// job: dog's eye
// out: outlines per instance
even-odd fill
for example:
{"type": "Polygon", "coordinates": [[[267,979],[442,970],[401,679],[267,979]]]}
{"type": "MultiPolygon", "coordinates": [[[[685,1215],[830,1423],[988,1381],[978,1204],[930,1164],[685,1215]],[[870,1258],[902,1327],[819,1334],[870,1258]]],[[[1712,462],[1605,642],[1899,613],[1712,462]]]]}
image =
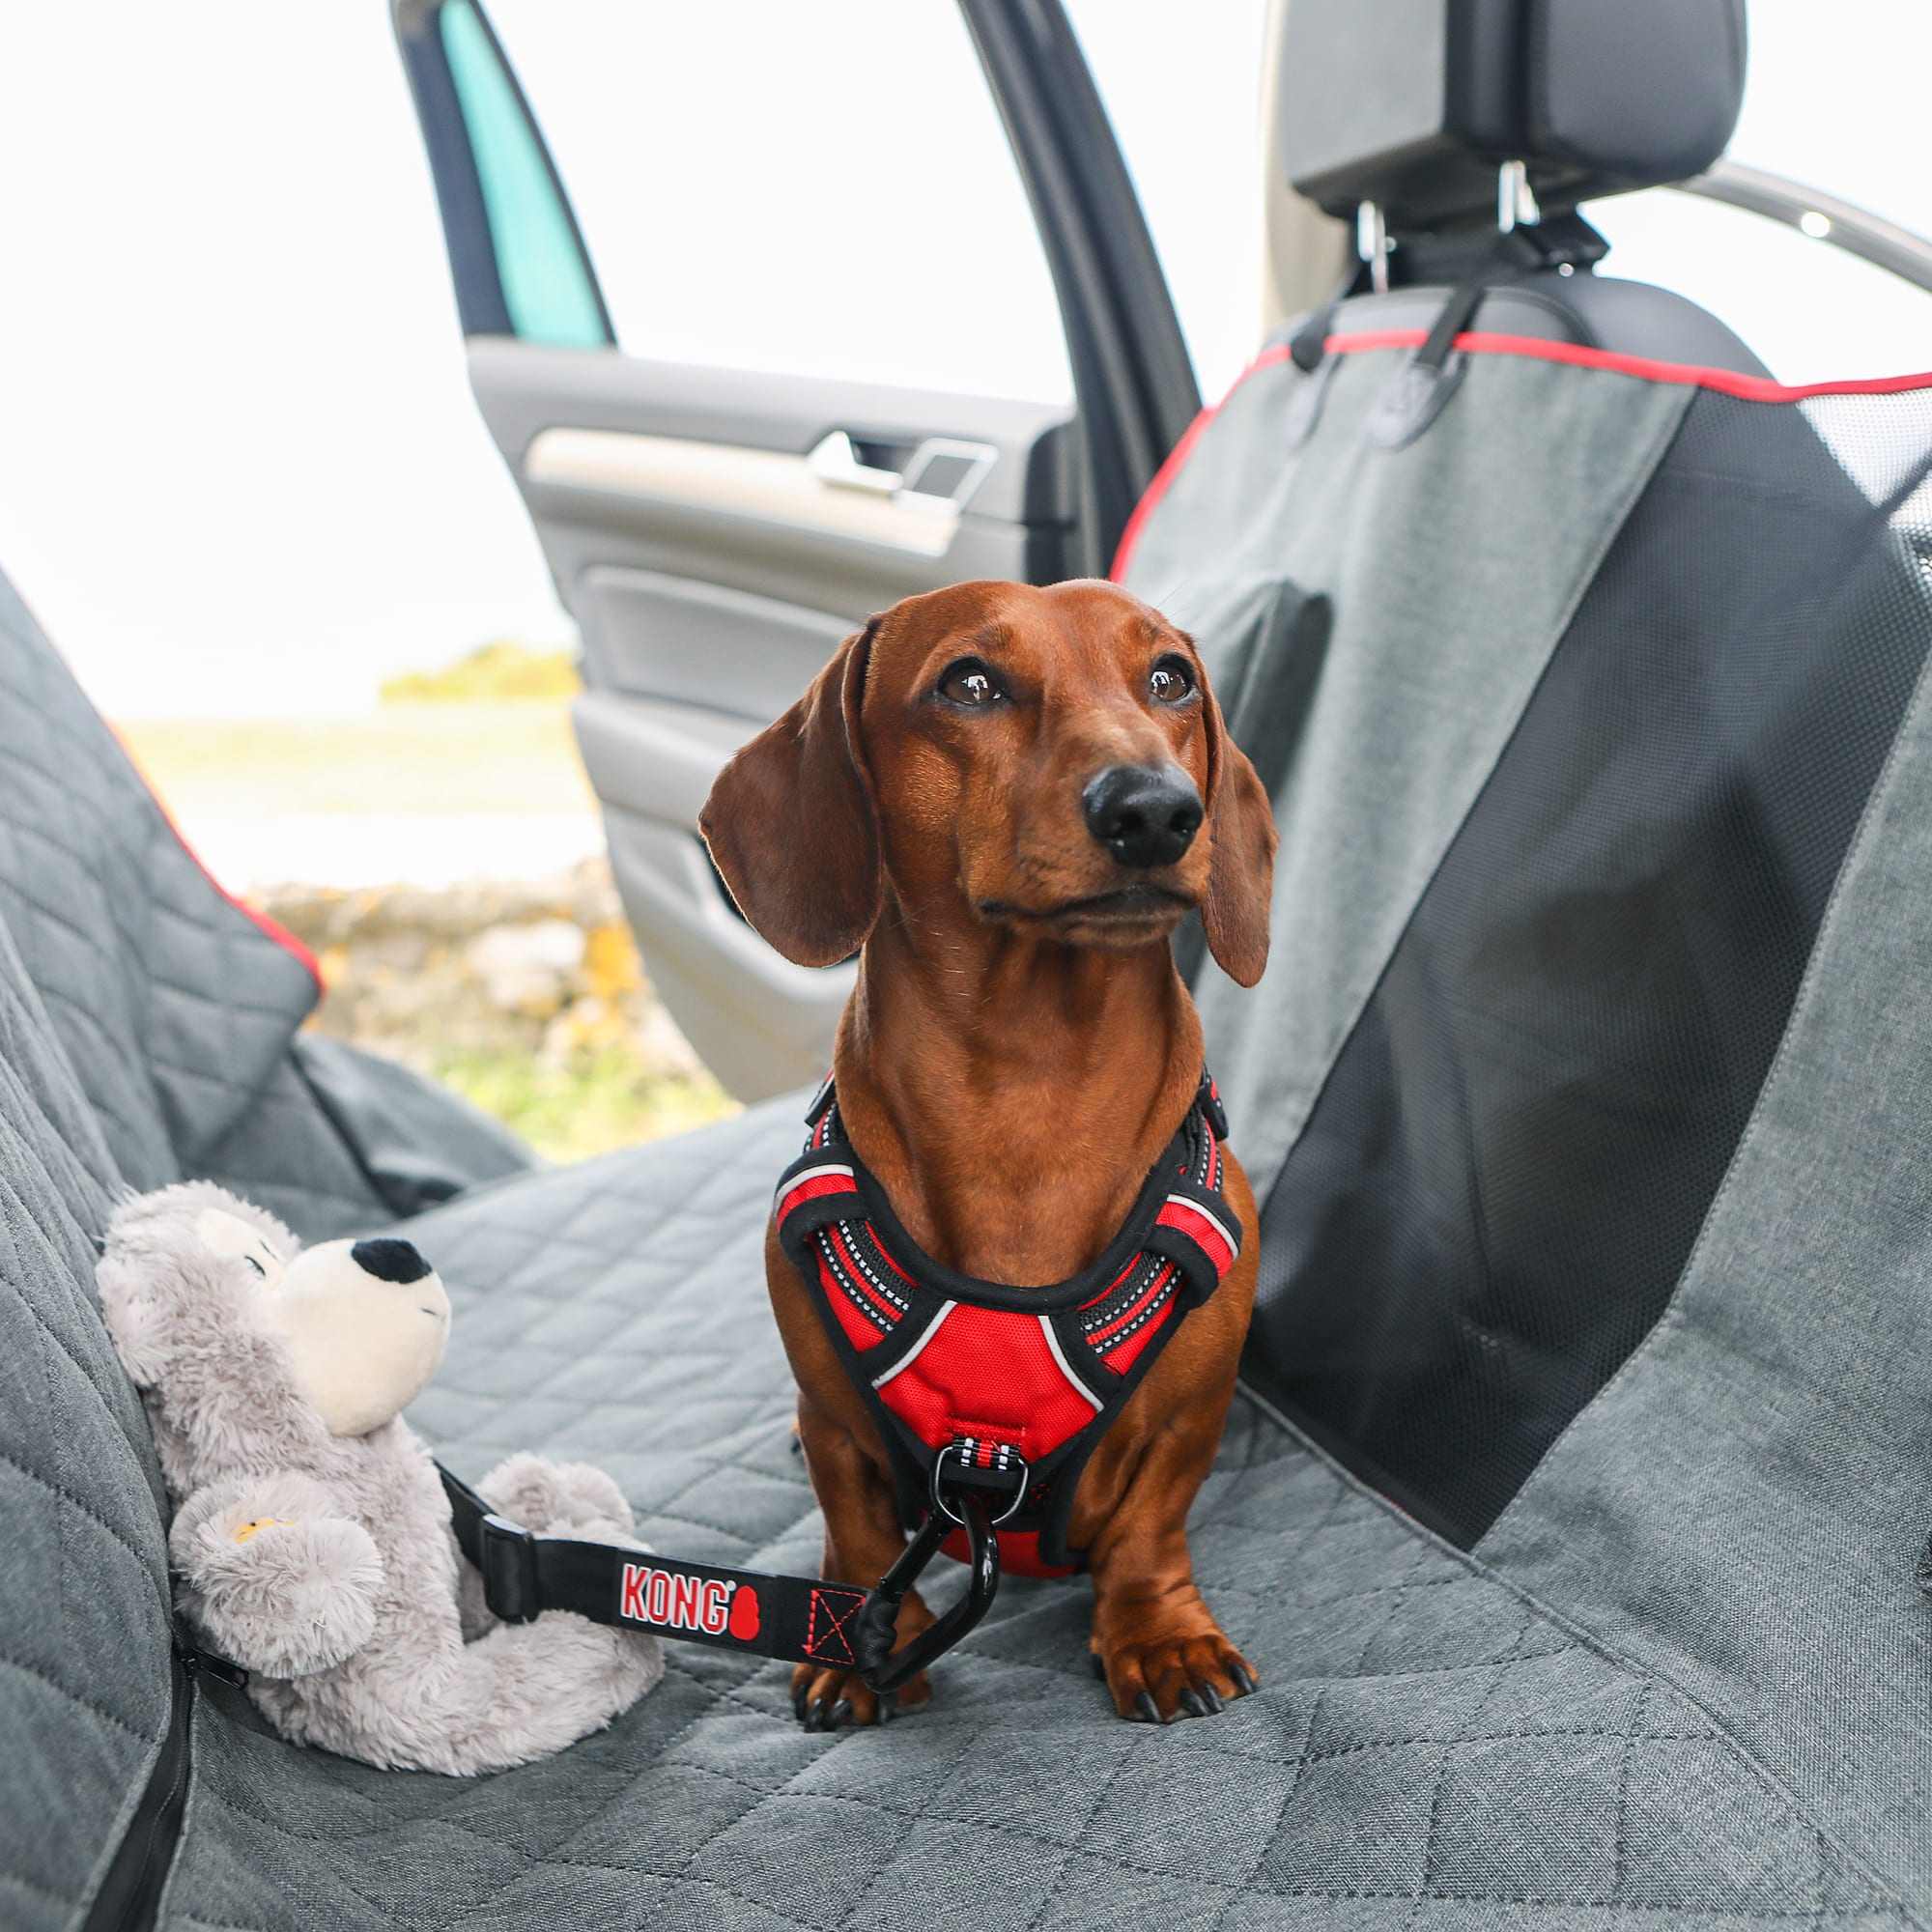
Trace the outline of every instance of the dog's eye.
{"type": "Polygon", "coordinates": [[[1184,660],[1177,656],[1169,656],[1162,659],[1155,665],[1149,677],[1149,691],[1154,701],[1172,704],[1179,702],[1195,690],[1195,680],[1191,669],[1184,660]]]}
{"type": "Polygon", "coordinates": [[[937,687],[940,696],[948,701],[960,706],[982,706],[996,701],[1006,695],[994,674],[978,659],[967,658],[956,662],[944,672],[937,687]]]}
{"type": "Polygon", "coordinates": [[[266,1270],[260,1262],[253,1256],[244,1254],[242,1258],[252,1267],[260,1278],[266,1279],[266,1270]]]}

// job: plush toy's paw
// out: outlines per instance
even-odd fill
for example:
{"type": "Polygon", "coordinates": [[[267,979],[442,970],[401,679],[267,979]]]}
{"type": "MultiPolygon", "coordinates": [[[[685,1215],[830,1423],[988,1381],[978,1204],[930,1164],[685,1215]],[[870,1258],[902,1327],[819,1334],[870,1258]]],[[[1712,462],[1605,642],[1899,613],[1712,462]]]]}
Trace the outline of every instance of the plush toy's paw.
{"type": "Polygon", "coordinates": [[[500,1515],[536,1532],[604,1541],[634,1543],[632,1510],[612,1477],[587,1463],[556,1463],[527,1452],[511,1456],[483,1481],[480,1491],[500,1515]]]}
{"type": "Polygon", "coordinates": [[[299,1478],[236,1485],[192,1496],[177,1518],[170,1538],[171,1560],[191,1590],[198,1620],[214,1648],[243,1667],[270,1678],[295,1679],[339,1664],[362,1647],[373,1634],[384,1568],[374,1542],[362,1525],[316,1507],[327,1492],[299,1478]]]}

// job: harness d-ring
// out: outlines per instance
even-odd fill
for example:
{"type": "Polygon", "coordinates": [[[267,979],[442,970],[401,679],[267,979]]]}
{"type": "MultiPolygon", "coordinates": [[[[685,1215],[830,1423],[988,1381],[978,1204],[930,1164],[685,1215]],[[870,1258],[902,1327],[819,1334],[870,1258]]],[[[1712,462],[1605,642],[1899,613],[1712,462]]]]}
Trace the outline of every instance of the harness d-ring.
{"type": "MultiPolygon", "coordinates": [[[[929,1488],[934,1508],[955,1524],[963,1526],[966,1519],[950,1508],[945,1499],[941,1480],[948,1456],[960,1453],[963,1466],[972,1466],[957,1442],[946,1444],[936,1455],[931,1473],[929,1488]]],[[[1011,1501],[1004,1511],[989,1519],[994,1527],[1004,1523],[1017,1513],[1026,1495],[1030,1480],[1030,1467],[1024,1459],[1015,1457],[1019,1479],[1011,1501]]]]}
{"type": "Polygon", "coordinates": [[[931,1512],[898,1559],[866,1600],[858,1614],[853,1642],[862,1679],[876,1694],[895,1691],[961,1640],[980,1620],[993,1602],[1000,1577],[999,1541],[982,1497],[969,1491],[960,1494],[960,1515],[942,1505],[931,1512]],[[961,1601],[902,1649],[894,1650],[896,1615],[906,1594],[931,1559],[953,1522],[964,1528],[968,1544],[968,1589],[961,1601]]]}

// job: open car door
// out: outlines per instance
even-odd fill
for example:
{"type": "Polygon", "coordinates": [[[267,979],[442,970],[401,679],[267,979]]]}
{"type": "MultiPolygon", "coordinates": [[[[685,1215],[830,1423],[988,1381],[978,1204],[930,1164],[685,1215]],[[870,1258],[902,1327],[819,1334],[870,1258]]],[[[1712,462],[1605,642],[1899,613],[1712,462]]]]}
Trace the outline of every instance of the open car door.
{"type": "MultiPolygon", "coordinates": [[[[852,129],[827,119],[799,63],[818,62],[828,86],[903,57],[895,99],[952,100],[952,110],[867,133],[858,202],[886,170],[913,171],[943,213],[949,186],[964,210],[1021,179],[1038,234],[1040,301],[1056,372],[1044,400],[626,353],[557,167],[497,33],[477,0],[394,0],[394,21],[434,174],[475,398],[523,497],[584,649],[577,735],[604,812],[615,879],[661,995],[702,1057],[732,1091],[750,1100],[819,1077],[853,969],[804,970],[781,959],[739,918],[696,832],[697,810],[724,758],[797,697],[844,635],[901,597],[978,577],[1054,581],[1104,571],[1132,505],[1199,406],[1187,355],[1133,188],[1059,0],[852,0],[810,9],[753,9],[735,55],[687,10],[646,9],[624,26],[640,44],[602,49],[618,66],[676,66],[680,87],[714,91],[718,120],[803,169],[852,129]],[[746,121],[746,93],[776,79],[781,91],[746,121]],[[987,137],[986,87],[1012,147],[987,137]],[[960,61],[965,75],[935,75],[940,55],[960,61]]],[[[900,365],[899,340],[1019,298],[981,272],[973,239],[893,222],[890,198],[864,248],[876,269],[846,305],[900,365]]],[[[695,259],[656,261],[658,286],[771,243],[771,195],[717,200],[711,229],[682,228],[695,259]]],[[[704,161],[674,178],[623,180],[612,213],[694,193],[704,161]]],[[[777,273],[761,299],[781,327],[797,296],[777,273]]]]}

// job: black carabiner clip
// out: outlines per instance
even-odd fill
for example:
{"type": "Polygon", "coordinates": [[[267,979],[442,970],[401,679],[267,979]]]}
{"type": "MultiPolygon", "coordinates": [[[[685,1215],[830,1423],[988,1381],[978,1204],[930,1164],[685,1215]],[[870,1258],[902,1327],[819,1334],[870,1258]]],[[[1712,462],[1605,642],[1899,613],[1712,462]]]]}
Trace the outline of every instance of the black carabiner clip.
{"type": "Polygon", "coordinates": [[[961,1492],[957,1497],[961,1514],[954,1520],[942,1507],[932,1510],[908,1547],[867,1597],[857,1618],[854,1646],[862,1679],[877,1694],[896,1690],[961,1640],[980,1622],[994,1600],[1000,1577],[999,1543],[984,1499],[976,1492],[961,1492]],[[969,1584],[963,1599],[901,1650],[894,1651],[896,1614],[904,1598],[938,1548],[953,1520],[963,1524],[969,1548],[969,1584]]]}

